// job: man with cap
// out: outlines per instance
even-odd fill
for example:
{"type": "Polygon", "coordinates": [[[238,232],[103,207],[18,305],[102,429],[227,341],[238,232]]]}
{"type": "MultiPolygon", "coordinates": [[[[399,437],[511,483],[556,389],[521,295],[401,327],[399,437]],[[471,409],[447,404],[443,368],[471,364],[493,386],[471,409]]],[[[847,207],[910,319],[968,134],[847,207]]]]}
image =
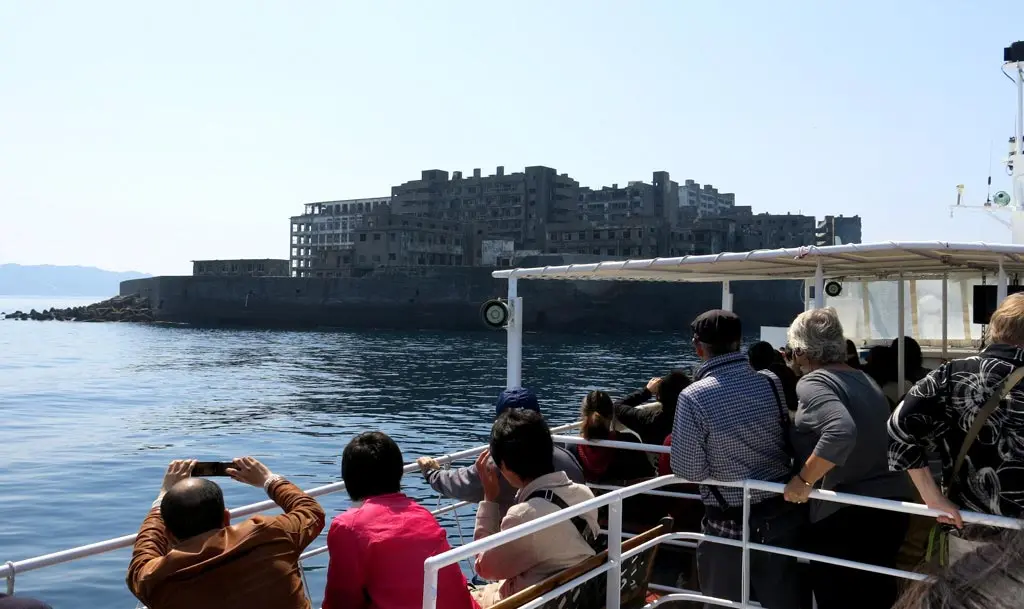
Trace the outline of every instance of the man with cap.
{"type": "MultiPolygon", "coordinates": [[[[739,317],[730,311],[712,310],[697,317],[691,325],[694,349],[703,362],[694,375],[693,383],[679,394],[671,442],[671,467],[674,474],[692,481],[713,480],[727,482],[745,480],[788,481],[792,462],[787,408],[782,403],[783,388],[777,377],[769,371],[756,372],[740,349],[743,330],[739,317]]],[[[774,554],[751,552],[750,577],[752,596],[768,609],[795,609],[800,606],[799,575],[795,559],[774,554]]],[[[774,545],[793,545],[802,523],[801,507],[786,503],[781,495],[751,490],[750,541],[774,545]]],[[[697,547],[698,573],[703,594],[735,601],[741,600],[741,548],[702,540],[697,547]]],[[[742,540],[743,504],[741,489],[700,485],[706,514],[701,527],[705,535],[742,540]]]]}
{"type": "MultiPolygon", "coordinates": [[[[484,500],[484,490],[475,464],[453,469],[442,469],[436,460],[430,457],[420,457],[417,462],[428,484],[442,496],[458,500],[478,503],[484,500]]],[[[540,413],[537,396],[527,388],[515,388],[503,391],[498,398],[495,408],[495,418],[507,409],[524,409],[540,413]]],[[[586,483],[579,464],[571,453],[560,446],[554,445],[553,460],[555,471],[564,471],[571,481],[582,484],[586,483]]],[[[516,489],[499,475],[500,491],[497,501],[502,519],[511,506],[516,503],[516,489]]]]}

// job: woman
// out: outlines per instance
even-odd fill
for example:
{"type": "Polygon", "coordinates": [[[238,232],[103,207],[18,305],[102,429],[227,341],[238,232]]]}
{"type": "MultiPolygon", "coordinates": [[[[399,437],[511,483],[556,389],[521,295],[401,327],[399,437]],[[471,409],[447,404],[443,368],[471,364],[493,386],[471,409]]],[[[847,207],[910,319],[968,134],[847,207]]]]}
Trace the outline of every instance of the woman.
{"type": "Polygon", "coordinates": [[[692,382],[685,372],[674,370],[664,377],[651,379],[644,388],[628,396],[615,404],[615,417],[624,425],[639,435],[644,444],[661,444],[667,436],[671,434],[679,394],[692,382]],[[655,403],[647,404],[653,398],[655,403]]]}
{"type": "MultiPolygon", "coordinates": [[[[330,559],[322,609],[419,609],[422,605],[423,581],[423,564],[426,559],[450,549],[445,532],[427,510],[400,492],[400,484],[403,473],[403,459],[400,449],[391,438],[380,432],[366,432],[355,437],[344,450],[342,458],[342,476],[353,504],[350,509],[334,518],[327,539],[330,559]]],[[[464,576],[457,565],[450,565],[440,570],[438,577],[438,606],[459,609],[479,609],[471,596],[464,576]]]]}
{"type": "MultiPolygon", "coordinates": [[[[813,487],[885,499],[904,500],[910,497],[906,475],[889,472],[887,458],[889,405],[878,386],[863,372],[848,365],[843,329],[835,309],[826,308],[808,311],[798,316],[789,329],[788,340],[795,361],[803,373],[797,387],[798,405],[793,428],[793,444],[801,469],[786,486],[784,499],[797,503],[805,503],[813,487]]],[[[816,500],[810,507],[810,524],[804,548],[810,552],[892,568],[906,532],[909,517],[905,514],[816,500]]],[[[813,561],[811,565],[812,585],[819,608],[889,609],[898,598],[897,579],[813,561]]]]}
{"type": "MultiPolygon", "coordinates": [[[[651,461],[642,451],[595,446],[579,445],[576,450],[586,481],[594,483],[621,483],[652,476],[654,471],[651,461]]],[[[609,394],[603,391],[591,391],[584,398],[581,407],[581,417],[582,421],[581,434],[586,440],[605,440],[640,443],[642,438],[635,432],[619,422],[616,418],[615,408],[609,394]]]]}

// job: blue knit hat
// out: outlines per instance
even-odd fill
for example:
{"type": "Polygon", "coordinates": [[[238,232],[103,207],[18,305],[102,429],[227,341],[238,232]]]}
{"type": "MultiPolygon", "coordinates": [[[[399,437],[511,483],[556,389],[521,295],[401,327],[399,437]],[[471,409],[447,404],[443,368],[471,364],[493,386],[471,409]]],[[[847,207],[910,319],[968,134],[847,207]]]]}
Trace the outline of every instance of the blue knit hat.
{"type": "Polygon", "coordinates": [[[510,408],[515,408],[531,410],[539,413],[540,410],[537,397],[531,390],[524,388],[516,388],[503,391],[500,395],[495,406],[496,416],[510,408]]]}

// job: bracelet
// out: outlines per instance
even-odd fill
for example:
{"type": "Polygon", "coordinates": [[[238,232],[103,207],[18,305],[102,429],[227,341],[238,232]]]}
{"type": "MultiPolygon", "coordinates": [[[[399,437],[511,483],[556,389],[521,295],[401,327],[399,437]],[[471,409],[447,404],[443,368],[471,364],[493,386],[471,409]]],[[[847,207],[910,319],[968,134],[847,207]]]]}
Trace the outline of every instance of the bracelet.
{"type": "Polygon", "coordinates": [[[810,488],[813,487],[813,484],[804,479],[800,474],[801,473],[796,473],[796,478],[806,486],[810,488]]]}

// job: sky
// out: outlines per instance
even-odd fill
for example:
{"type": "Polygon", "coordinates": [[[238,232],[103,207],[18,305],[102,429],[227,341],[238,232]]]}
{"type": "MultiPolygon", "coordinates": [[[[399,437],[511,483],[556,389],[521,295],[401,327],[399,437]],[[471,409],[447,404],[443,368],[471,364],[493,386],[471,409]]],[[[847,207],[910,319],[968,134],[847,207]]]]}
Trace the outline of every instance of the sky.
{"type": "Polygon", "coordinates": [[[1015,125],[1015,88],[1000,72],[1003,47],[1024,37],[1024,3],[1019,0],[951,1],[599,1],[267,1],[90,2],[26,0],[0,3],[0,263],[85,265],[158,274],[190,274],[192,259],[289,257],[289,216],[301,214],[305,202],[389,195],[391,186],[417,178],[423,169],[513,171],[532,165],[549,165],[591,187],[649,179],[655,170],[713,185],[759,212],[861,215],[865,242],[887,240],[1009,241],[1009,231],[982,213],[948,213],[960,182],[972,202],[983,202],[992,156],[993,190],[1011,190],[1001,160],[1015,125]]]}

